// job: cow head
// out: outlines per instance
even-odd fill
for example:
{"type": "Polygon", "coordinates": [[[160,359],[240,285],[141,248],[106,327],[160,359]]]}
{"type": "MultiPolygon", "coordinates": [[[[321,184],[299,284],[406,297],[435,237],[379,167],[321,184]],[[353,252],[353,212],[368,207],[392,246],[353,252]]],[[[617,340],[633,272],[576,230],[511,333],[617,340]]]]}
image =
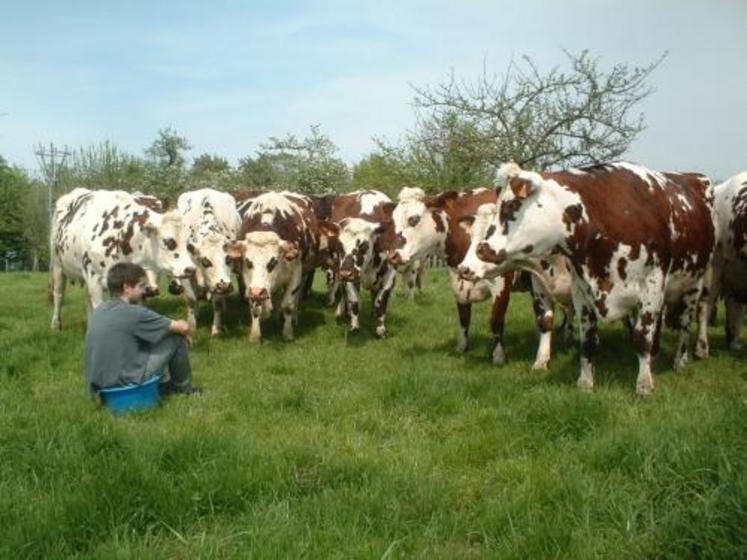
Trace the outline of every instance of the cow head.
{"type": "Polygon", "coordinates": [[[220,295],[228,293],[232,290],[231,276],[232,268],[232,261],[227,252],[228,245],[226,237],[217,233],[212,232],[206,235],[191,235],[188,241],[187,248],[197,268],[197,276],[202,279],[202,283],[210,292],[220,295]]]}
{"type": "Polygon", "coordinates": [[[340,223],[320,222],[320,231],[328,240],[328,245],[332,250],[333,265],[342,281],[354,282],[359,280],[363,269],[367,268],[373,256],[378,237],[383,233],[385,225],[358,218],[345,218],[340,223]]]}
{"type": "Polygon", "coordinates": [[[393,224],[393,240],[389,255],[390,262],[400,270],[406,269],[412,260],[424,257],[434,252],[440,243],[444,243],[446,236],[446,227],[447,221],[445,210],[451,195],[457,193],[448,193],[434,197],[427,197],[422,189],[405,187],[399,194],[398,203],[394,209],[392,216],[393,224]]]}
{"type": "Polygon", "coordinates": [[[460,276],[471,279],[492,278],[526,263],[529,259],[547,254],[563,240],[562,206],[565,201],[557,199],[564,197],[559,190],[549,188],[547,182],[537,173],[522,170],[517,164],[510,163],[502,166],[497,172],[495,184],[498,196],[495,208],[483,204],[472,226],[472,242],[467,254],[459,268],[460,276]]]}
{"type": "Polygon", "coordinates": [[[142,226],[143,231],[150,241],[151,252],[150,256],[158,270],[166,273],[175,278],[180,279],[192,277],[195,273],[195,267],[187,249],[188,232],[182,221],[181,215],[175,210],[162,215],[154,214],[142,226]]]}
{"type": "Polygon", "coordinates": [[[299,246],[294,242],[286,241],[280,238],[277,233],[269,231],[259,231],[247,233],[244,240],[226,244],[225,248],[228,260],[240,264],[242,278],[246,287],[246,296],[250,301],[252,305],[260,305],[271,296],[273,288],[278,282],[281,276],[286,276],[290,274],[294,266],[301,267],[299,246]]]}

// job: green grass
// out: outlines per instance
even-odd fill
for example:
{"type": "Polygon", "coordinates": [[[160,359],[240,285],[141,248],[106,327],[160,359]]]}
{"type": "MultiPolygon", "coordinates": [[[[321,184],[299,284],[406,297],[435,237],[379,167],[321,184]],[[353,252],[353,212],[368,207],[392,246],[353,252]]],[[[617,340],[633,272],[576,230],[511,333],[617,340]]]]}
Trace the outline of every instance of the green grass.
{"type": "MultiPolygon", "coordinates": [[[[208,391],[203,398],[172,397],[155,411],[115,418],[87,397],[82,376],[85,307],[81,288],[69,287],[61,334],[50,332],[45,274],[0,274],[0,557],[19,558],[556,558],[747,558],[747,352],[727,353],[721,326],[711,330],[715,357],[675,374],[671,369],[674,338],[666,332],[655,368],[656,394],[642,401],[634,393],[637,362],[623,328],[603,325],[594,394],[581,394],[574,385],[578,370],[577,349],[557,347],[548,373],[530,371],[537,343],[527,294],[514,295],[507,326],[508,366],[496,367],[489,363],[488,306],[475,306],[471,348],[465,356],[455,354],[456,310],[443,271],[429,273],[424,294],[414,303],[396,295],[391,301],[387,340],[375,340],[366,295],[361,334],[349,334],[324,304],[321,287],[302,311],[296,342],[282,343],[278,319],[265,324],[266,342],[257,347],[246,344],[247,309],[233,299],[226,336],[213,340],[208,336],[209,309],[205,306],[192,356],[196,383],[208,391]]],[[[163,295],[152,307],[171,316],[184,315],[179,299],[163,295]]]]}

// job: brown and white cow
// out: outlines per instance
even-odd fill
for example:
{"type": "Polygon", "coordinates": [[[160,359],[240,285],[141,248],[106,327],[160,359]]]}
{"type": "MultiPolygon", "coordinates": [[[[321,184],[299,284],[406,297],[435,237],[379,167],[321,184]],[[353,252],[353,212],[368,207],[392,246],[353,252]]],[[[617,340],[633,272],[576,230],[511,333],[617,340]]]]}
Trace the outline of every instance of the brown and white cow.
{"type": "Polygon", "coordinates": [[[456,350],[464,353],[468,347],[468,338],[472,304],[490,299],[493,303],[490,323],[494,338],[492,361],[498,364],[505,362],[505,353],[502,340],[506,309],[509,301],[512,282],[512,274],[495,279],[472,282],[459,277],[457,267],[464,257],[470,244],[470,238],[468,221],[482,204],[494,202],[496,198],[495,192],[486,188],[467,192],[451,191],[437,195],[426,195],[422,189],[405,187],[400,192],[397,204],[393,212],[393,239],[389,258],[391,263],[400,270],[418,259],[424,259],[431,255],[438,256],[446,261],[457,305],[460,326],[456,350]]]}
{"type": "Polygon", "coordinates": [[[60,314],[67,279],[83,281],[87,288],[89,314],[102,302],[106,285],[106,278],[109,268],[118,262],[131,262],[142,265],[148,274],[149,280],[153,281],[156,273],[163,272],[175,278],[185,278],[194,274],[195,269],[187,251],[187,233],[177,211],[160,214],[137,202],[136,197],[124,191],[91,190],[78,188],[56,200],[50,239],[51,269],[54,309],[51,328],[60,329],[60,314]]]}
{"type": "Polygon", "coordinates": [[[727,345],[732,351],[740,348],[740,334],[743,315],[743,306],[747,301],[747,172],[743,172],[714,187],[714,219],[716,226],[716,247],[704,290],[703,304],[700,311],[698,341],[696,349],[696,357],[705,358],[709,353],[707,332],[710,310],[719,297],[723,297],[726,304],[726,316],[725,325],[727,345]]]}
{"type": "Polygon", "coordinates": [[[214,312],[211,333],[215,335],[219,334],[222,326],[222,312],[225,305],[224,296],[232,290],[232,263],[226,252],[227,244],[237,238],[241,227],[241,221],[234,199],[230,194],[206,188],[180,194],[177,203],[177,208],[181,214],[189,235],[187,248],[195,264],[196,273],[193,279],[181,281],[188,308],[188,322],[193,329],[197,325],[198,295],[206,292],[211,299],[214,312]]]}
{"type": "Polygon", "coordinates": [[[348,315],[351,331],[359,330],[360,288],[366,288],[371,292],[377,337],[386,336],[385,320],[388,301],[395,283],[396,271],[387,258],[388,249],[382,236],[386,228],[391,226],[393,203],[389,197],[379,191],[360,191],[338,196],[333,200],[328,221],[320,221],[319,226],[331,259],[331,268],[341,285],[342,291],[337,316],[348,315]]]}
{"type": "Polygon", "coordinates": [[[312,271],[318,261],[319,233],[310,198],[302,195],[288,192],[268,192],[255,197],[246,209],[238,240],[228,246],[229,255],[240,265],[246,297],[249,301],[251,314],[250,342],[261,342],[260,322],[263,309],[271,308],[272,293],[283,291],[281,306],[284,318],[283,335],[286,340],[294,340],[294,323],[297,319],[298,303],[304,272],[312,271]]]}
{"type": "Polygon", "coordinates": [[[578,386],[588,390],[593,388],[593,359],[598,347],[597,320],[610,321],[631,317],[633,321],[633,342],[640,362],[636,387],[639,394],[649,394],[654,388],[650,362],[658,344],[663,307],[667,308],[667,320],[680,331],[675,361],[675,368],[683,367],[687,358],[689,328],[714,246],[714,229],[707,189],[692,186],[688,181],[674,182],[662,174],[636,164],[618,162],[555,173],[538,173],[525,170],[514,164],[503,165],[496,175],[496,187],[499,191],[497,220],[477,246],[476,257],[461,264],[477,277],[492,277],[514,269],[531,259],[558,251],[567,256],[571,265],[573,305],[581,321],[581,369],[578,386]]]}
{"type": "MultiPolygon", "coordinates": [[[[529,290],[532,297],[533,305],[539,337],[539,341],[535,361],[532,368],[536,370],[547,369],[551,356],[552,336],[555,319],[555,307],[558,303],[565,314],[562,328],[565,343],[570,343],[572,339],[573,318],[571,296],[571,279],[567,261],[563,255],[552,254],[540,259],[534,259],[526,263],[523,268],[530,276],[529,290]]],[[[476,258],[475,253],[478,242],[484,238],[496,219],[497,208],[494,203],[480,205],[474,217],[463,218],[463,222],[471,222],[469,229],[471,240],[463,261],[476,258]]],[[[470,270],[460,265],[457,269],[460,278],[473,282],[479,279],[470,274],[470,270]]]]}

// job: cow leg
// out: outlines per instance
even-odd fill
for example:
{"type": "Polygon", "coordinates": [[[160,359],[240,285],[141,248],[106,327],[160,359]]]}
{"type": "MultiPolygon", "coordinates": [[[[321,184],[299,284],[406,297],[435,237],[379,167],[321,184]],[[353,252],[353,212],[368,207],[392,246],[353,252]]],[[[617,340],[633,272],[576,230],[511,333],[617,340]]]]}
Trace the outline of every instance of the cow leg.
{"type": "Polygon", "coordinates": [[[336,274],[329,268],[326,272],[326,283],[328,291],[328,302],[329,306],[334,306],[338,296],[340,292],[340,283],[338,279],[336,274]]]}
{"type": "Polygon", "coordinates": [[[728,295],[725,300],[726,308],[726,320],[725,324],[726,336],[726,341],[729,349],[735,351],[741,348],[740,336],[743,313],[743,305],[732,295],[728,295]]]}
{"type": "Polygon", "coordinates": [[[456,351],[463,354],[468,348],[468,338],[471,315],[471,303],[462,303],[457,300],[457,304],[460,326],[458,333],[456,351]]]}
{"type": "Polygon", "coordinates": [[[51,322],[51,328],[55,330],[61,330],[61,310],[64,300],[64,296],[67,279],[63,272],[61,266],[53,263],[52,276],[53,315],[51,322]]]}
{"type": "Polygon", "coordinates": [[[596,317],[593,302],[586,295],[580,281],[576,280],[572,284],[572,296],[575,312],[579,317],[580,359],[580,374],[576,385],[583,391],[592,391],[594,386],[593,373],[593,360],[597,353],[599,342],[596,317]]]}
{"type": "Polygon", "coordinates": [[[197,321],[199,313],[196,290],[193,281],[189,280],[180,280],[187,308],[187,321],[191,330],[195,330],[197,326],[197,321]]]}
{"type": "Polygon", "coordinates": [[[87,301],[88,305],[88,321],[90,321],[93,312],[102,302],[104,298],[103,287],[95,278],[89,278],[86,281],[88,297],[87,301]]]}
{"type": "Polygon", "coordinates": [[[639,361],[639,371],[636,384],[636,392],[642,396],[649,395],[654,389],[654,383],[651,368],[651,357],[656,348],[657,331],[661,330],[660,326],[663,301],[663,278],[644,293],[641,299],[640,308],[634,325],[632,339],[639,361]]]}
{"type": "Polygon", "coordinates": [[[296,321],[296,315],[298,307],[299,296],[299,292],[302,288],[303,281],[303,277],[300,266],[298,270],[294,275],[285,290],[281,304],[284,321],[283,328],[283,336],[286,341],[294,341],[294,324],[296,321]]]}
{"type": "Polygon", "coordinates": [[[712,265],[707,271],[704,278],[704,284],[700,299],[698,303],[698,330],[697,341],[694,353],[695,359],[707,359],[709,355],[708,327],[711,326],[711,321],[713,313],[716,309],[716,303],[719,295],[718,288],[720,281],[720,266],[712,265]]]}
{"type": "Polygon", "coordinates": [[[394,287],[396,279],[396,273],[394,269],[390,268],[385,275],[383,281],[381,289],[373,292],[373,313],[376,324],[376,335],[381,338],[385,337],[386,333],[385,321],[389,298],[394,287]]]}
{"type": "Polygon", "coordinates": [[[531,279],[531,288],[533,300],[533,307],[536,319],[537,326],[539,333],[539,342],[535,361],[532,367],[535,370],[547,370],[551,355],[551,348],[554,319],[554,307],[553,302],[549,295],[541,284],[532,274],[531,279]]]}
{"type": "Polygon", "coordinates": [[[251,323],[249,335],[249,342],[253,344],[257,344],[261,342],[261,324],[262,312],[265,307],[263,303],[252,303],[250,300],[250,311],[251,323]]]}
{"type": "Polygon", "coordinates": [[[213,295],[212,301],[213,309],[213,322],[211,330],[211,335],[215,336],[220,334],[222,329],[222,314],[225,309],[225,296],[221,295],[213,295]]]}
{"type": "MultiPolygon", "coordinates": [[[[688,291],[683,295],[675,313],[671,317],[672,323],[678,330],[678,339],[676,352],[674,362],[674,369],[677,370],[684,368],[688,360],[688,350],[690,335],[690,328],[700,297],[701,287],[699,286],[688,291]]],[[[658,352],[658,343],[659,333],[656,334],[654,357],[658,352]]]]}
{"type": "Polygon", "coordinates": [[[346,282],[344,283],[346,297],[348,304],[348,308],[350,316],[350,327],[351,331],[355,332],[359,330],[359,315],[360,311],[359,288],[354,282],[346,282]]]}
{"type": "Polygon", "coordinates": [[[502,277],[502,288],[496,295],[493,301],[491,313],[491,328],[494,339],[494,347],[492,355],[492,363],[501,365],[505,363],[506,359],[503,341],[506,311],[509,303],[512,283],[512,274],[507,274],[502,277]]]}

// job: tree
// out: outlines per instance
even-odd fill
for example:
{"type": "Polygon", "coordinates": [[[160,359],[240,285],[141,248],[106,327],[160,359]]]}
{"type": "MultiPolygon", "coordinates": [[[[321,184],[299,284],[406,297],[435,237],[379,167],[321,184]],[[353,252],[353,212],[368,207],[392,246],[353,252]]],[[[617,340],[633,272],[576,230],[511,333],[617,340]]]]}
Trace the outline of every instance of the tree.
{"type": "Polygon", "coordinates": [[[505,74],[500,78],[485,71],[473,83],[457,78],[453,72],[448,80],[433,87],[415,87],[416,127],[406,135],[404,147],[396,148],[379,141],[379,153],[402,166],[421,170],[415,176],[428,182],[431,188],[459,187],[484,185],[496,164],[512,160],[525,167],[540,169],[596,163],[620,157],[644,127],[643,116],[635,111],[641,101],[653,91],[646,84],[646,80],[662,61],[665,55],[650,65],[630,68],[618,63],[606,72],[599,68],[598,61],[584,51],[577,55],[566,53],[571,69],[565,72],[556,67],[543,75],[529,56],[523,56],[520,63],[511,62],[505,74]]]}
{"type": "Polygon", "coordinates": [[[107,140],[101,143],[79,148],[73,151],[72,155],[62,173],[62,183],[65,192],[77,187],[83,187],[93,189],[101,189],[135,191],[142,191],[148,188],[148,176],[146,164],[143,160],[120,150],[117,146],[107,140]]]}
{"type": "Polygon", "coordinates": [[[148,185],[146,191],[160,197],[165,200],[175,201],[179,194],[188,188],[187,175],[185,168],[185,152],[192,148],[185,137],[179,136],[174,129],[168,127],[158,131],[158,136],[145,152],[151,159],[147,167],[148,173],[147,181],[148,185]]]}
{"type": "Polygon", "coordinates": [[[5,262],[19,260],[25,258],[24,221],[24,189],[28,181],[22,172],[9,166],[4,158],[0,157],[0,256],[5,262]]]}
{"type": "Polygon", "coordinates": [[[318,125],[312,125],[310,136],[300,140],[294,135],[289,134],[282,138],[272,137],[265,143],[261,144],[256,158],[247,157],[240,161],[239,170],[241,178],[248,182],[247,186],[286,188],[309,193],[316,193],[330,191],[344,191],[350,188],[350,175],[347,165],[335,156],[337,149],[333,142],[326,136],[320,133],[318,125]]]}
{"type": "Polygon", "coordinates": [[[194,159],[190,172],[190,182],[192,188],[210,187],[225,190],[233,188],[234,182],[234,173],[227,159],[219,156],[204,153],[194,159]]]}

